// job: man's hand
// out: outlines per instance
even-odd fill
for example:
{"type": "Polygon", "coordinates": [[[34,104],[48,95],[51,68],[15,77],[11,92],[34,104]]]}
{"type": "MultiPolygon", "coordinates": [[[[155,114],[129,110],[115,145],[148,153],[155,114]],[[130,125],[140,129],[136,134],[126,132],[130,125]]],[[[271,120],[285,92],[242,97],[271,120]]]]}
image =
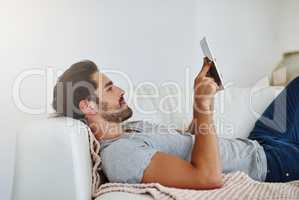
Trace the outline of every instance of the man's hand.
{"type": "Polygon", "coordinates": [[[203,65],[201,70],[194,80],[194,98],[193,113],[193,117],[196,117],[198,114],[203,113],[210,114],[208,113],[213,112],[214,98],[215,95],[219,89],[218,85],[217,84],[212,77],[207,77],[208,72],[213,65],[213,63],[206,57],[205,56],[203,65]]]}

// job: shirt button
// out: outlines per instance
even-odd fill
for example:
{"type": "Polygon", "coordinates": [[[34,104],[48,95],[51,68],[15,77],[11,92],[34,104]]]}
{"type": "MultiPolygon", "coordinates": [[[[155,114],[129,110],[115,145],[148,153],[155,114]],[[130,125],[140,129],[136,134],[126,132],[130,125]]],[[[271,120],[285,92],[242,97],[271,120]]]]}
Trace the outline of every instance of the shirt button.
{"type": "Polygon", "coordinates": [[[284,174],[288,177],[289,175],[289,173],[284,174]]]}

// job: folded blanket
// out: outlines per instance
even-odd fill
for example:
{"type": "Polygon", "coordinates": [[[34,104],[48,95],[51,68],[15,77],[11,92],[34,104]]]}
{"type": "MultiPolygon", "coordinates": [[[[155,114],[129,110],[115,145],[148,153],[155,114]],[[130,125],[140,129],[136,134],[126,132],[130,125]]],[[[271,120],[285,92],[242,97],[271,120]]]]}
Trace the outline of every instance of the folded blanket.
{"type": "Polygon", "coordinates": [[[203,190],[181,189],[164,186],[158,183],[137,184],[115,183],[108,183],[104,176],[101,167],[100,169],[101,160],[99,153],[100,145],[89,129],[90,149],[93,164],[92,173],[92,197],[95,198],[105,193],[117,191],[126,192],[137,194],[148,194],[155,200],[219,200],[227,199],[231,200],[236,199],[248,199],[291,200],[299,200],[299,180],[286,183],[270,183],[258,182],[250,178],[247,174],[240,172],[231,173],[224,175],[224,185],[221,189],[207,190],[203,190]]]}

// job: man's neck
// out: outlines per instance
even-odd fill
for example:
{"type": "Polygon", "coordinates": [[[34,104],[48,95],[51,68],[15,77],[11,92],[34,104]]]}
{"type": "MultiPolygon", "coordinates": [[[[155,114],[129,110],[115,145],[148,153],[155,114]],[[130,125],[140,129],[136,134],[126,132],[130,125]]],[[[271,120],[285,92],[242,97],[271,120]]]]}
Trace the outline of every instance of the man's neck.
{"type": "Polygon", "coordinates": [[[116,138],[122,135],[124,131],[120,123],[109,122],[101,118],[99,119],[100,118],[96,119],[88,120],[88,124],[92,131],[98,141],[103,140],[116,138]]]}

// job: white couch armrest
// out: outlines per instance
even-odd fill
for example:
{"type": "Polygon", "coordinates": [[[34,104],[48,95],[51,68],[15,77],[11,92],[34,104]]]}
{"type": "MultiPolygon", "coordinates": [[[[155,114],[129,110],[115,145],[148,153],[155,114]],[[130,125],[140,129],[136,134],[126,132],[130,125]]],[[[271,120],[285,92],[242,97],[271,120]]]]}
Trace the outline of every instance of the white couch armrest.
{"type": "Polygon", "coordinates": [[[85,125],[80,121],[67,118],[52,118],[48,119],[35,121],[24,128],[17,133],[17,142],[13,196],[13,200],[66,200],[70,199],[75,200],[87,200],[91,198],[91,162],[89,150],[88,132],[85,125]]]}

